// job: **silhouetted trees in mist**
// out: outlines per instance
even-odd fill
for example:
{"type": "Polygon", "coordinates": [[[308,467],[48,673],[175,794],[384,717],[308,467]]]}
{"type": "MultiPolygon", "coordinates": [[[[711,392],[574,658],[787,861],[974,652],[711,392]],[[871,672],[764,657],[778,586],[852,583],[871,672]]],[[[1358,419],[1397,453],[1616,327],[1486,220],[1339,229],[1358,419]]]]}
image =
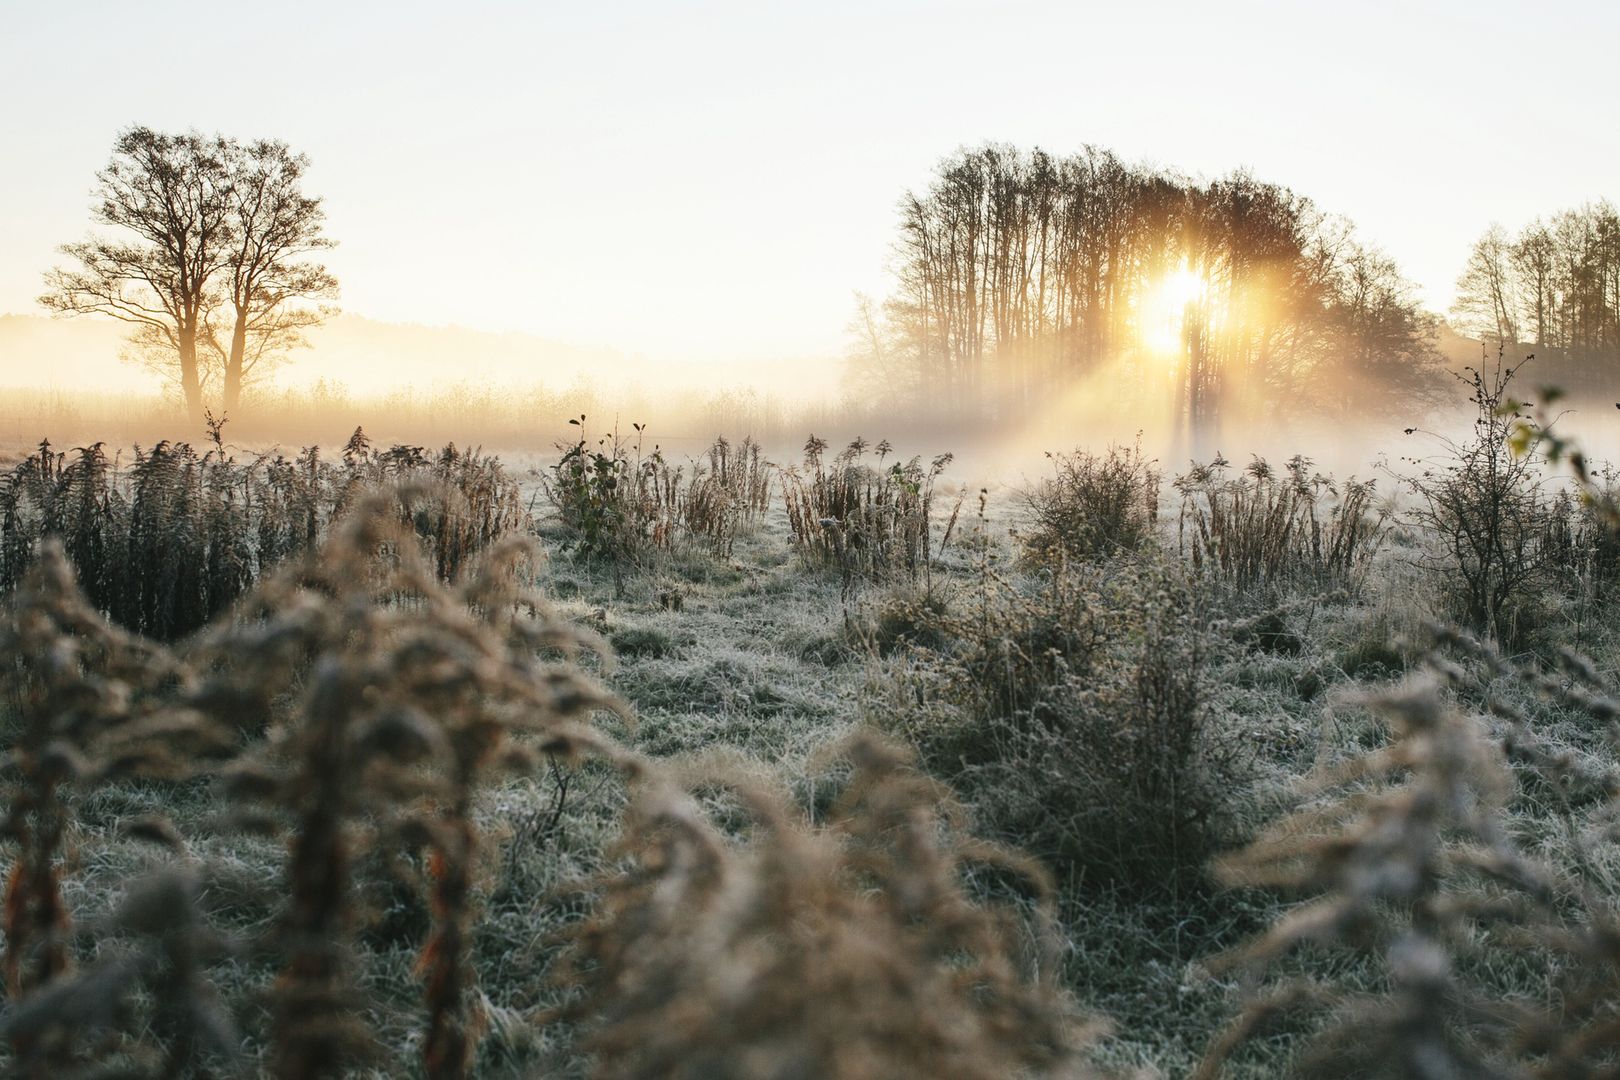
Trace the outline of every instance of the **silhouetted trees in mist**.
{"type": "Polygon", "coordinates": [[[306,256],[334,246],[324,235],[322,201],[301,190],[309,160],[277,139],[248,142],[196,133],[167,134],[136,126],[118,134],[109,166],[97,173],[92,218],[115,232],[62,247],[73,263],[48,272],[42,304],[60,315],[102,314],[130,324],[130,356],[177,384],[192,420],[200,420],[210,398],[228,415],[237,412],[243,388],[275,366],[290,349],[306,344],[301,333],[333,313],[324,303],[337,295],[336,278],[306,256]]]}
{"type": "Polygon", "coordinates": [[[1257,415],[1272,407],[1359,402],[1375,408],[1390,396],[1422,392],[1434,382],[1436,321],[1421,311],[1394,262],[1356,241],[1350,227],[1287,189],[1240,173],[1204,184],[1164,170],[1128,165],[1107,151],[1088,148],[1069,157],[988,144],[944,159],[928,189],[902,198],[894,261],[895,291],[881,306],[863,298],[854,326],[853,378],[865,393],[890,393],[940,411],[1005,417],[1029,413],[1057,390],[1102,375],[1111,394],[1162,397],[1176,420],[1196,430],[1222,415],[1257,415]]]}
{"type": "Polygon", "coordinates": [[[1556,377],[1574,389],[1613,391],[1620,386],[1620,213],[1606,200],[1532,222],[1515,236],[1494,225],[1473,246],[1461,278],[1452,315],[1462,329],[1513,354],[1532,348],[1541,360],[1543,376],[1556,363],[1556,377]]]}

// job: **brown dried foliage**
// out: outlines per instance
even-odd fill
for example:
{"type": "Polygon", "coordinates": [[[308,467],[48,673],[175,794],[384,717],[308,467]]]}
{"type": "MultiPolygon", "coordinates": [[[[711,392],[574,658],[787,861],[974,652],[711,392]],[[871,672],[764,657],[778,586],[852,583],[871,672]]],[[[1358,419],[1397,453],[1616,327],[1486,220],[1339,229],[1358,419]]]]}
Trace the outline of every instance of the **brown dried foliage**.
{"type": "Polygon", "coordinates": [[[1389,511],[1375,505],[1375,481],[1338,481],[1312,470],[1312,461],[1299,455],[1289,460],[1281,473],[1258,457],[1237,476],[1228,476],[1229,462],[1219,456],[1209,464],[1196,464],[1172,483],[1183,499],[1178,524],[1179,544],[1196,571],[1211,581],[1236,590],[1295,585],[1354,588],[1360,584],[1386,536],[1389,511]]]}
{"type": "Polygon", "coordinates": [[[935,546],[932,516],[935,485],[953,457],[943,453],[924,466],[920,458],[886,462],[893,449],[886,440],[876,445],[877,465],[865,461],[869,445],[863,438],[854,440],[829,463],[824,460],[826,442],[812,435],[805,445],[803,464],[783,470],[783,494],[792,540],[805,567],[836,571],[846,598],[864,583],[906,580],[931,584],[933,561],[949,541],[959,515],[962,498],[957,499],[935,546]]]}
{"type": "Polygon", "coordinates": [[[591,727],[594,712],[621,707],[572,660],[595,643],[553,615],[522,583],[531,548],[518,539],[497,542],[460,586],[442,582],[434,544],[399,509],[435,495],[411,486],[354,493],[326,541],[268,572],[240,606],[178,653],[110,626],[77,590],[63,552],[48,543],[12,596],[0,640],[7,663],[9,838],[16,847],[5,935],[14,995],[0,1027],[24,1071],[45,1077],[93,1067],[167,1076],[211,1074],[239,1043],[205,976],[230,945],[211,929],[199,903],[211,880],[170,824],[144,821],[128,831],[167,850],[166,867],[130,888],[115,914],[84,926],[99,960],[74,974],[60,879],[73,806],[63,793],[129,776],[168,779],[217,770],[238,826],[287,836],[281,916],[252,952],[281,966],[269,996],[268,1059],[278,1076],[327,1077],[382,1056],[367,1025],[355,939],[362,858],[373,852],[423,853],[433,922],[422,951],[422,1071],[436,1078],[468,1075],[483,1025],[470,946],[479,904],[477,794],[493,777],[552,768],[588,753],[615,765],[638,792],[626,829],[627,873],[603,884],[598,913],[581,930],[576,976],[585,992],[576,1010],[604,1075],[780,1076],[1073,1075],[1083,1032],[1056,986],[1048,882],[1032,864],[961,837],[942,792],[909,770],[891,748],[861,741],[849,750],[854,773],[828,819],[808,825],[734,764],[692,775],[706,788],[729,787],[752,814],[753,843],[732,843],[701,812],[677,773],[630,755],[591,727]],[[1017,893],[1002,907],[977,901],[979,888],[1017,893]]]}
{"type": "Polygon", "coordinates": [[[423,1059],[429,1076],[464,1076],[476,1040],[467,941],[477,836],[472,823],[473,798],[482,780],[499,771],[533,771],[551,754],[569,758],[608,747],[587,725],[591,712],[618,704],[572,665],[536,662],[538,650],[575,651],[584,640],[518,584],[518,567],[532,553],[524,542],[510,538],[491,552],[475,578],[455,589],[442,585],[393,511],[399,495],[369,496],[322,553],[279,570],[253,596],[240,623],[223,627],[204,642],[202,656],[219,670],[201,692],[220,712],[266,716],[276,698],[293,691],[299,700],[288,719],[271,730],[268,746],[232,771],[226,786],[236,797],[289,822],[288,901],[280,932],[288,960],[275,992],[274,1042],[280,1076],[333,1076],[368,1049],[350,978],[348,954],[355,913],[353,865],[369,825],[376,841],[425,848],[430,860],[435,923],[421,961],[429,1019],[423,1059]]]}
{"type": "Polygon", "coordinates": [[[626,871],[604,883],[597,914],[576,933],[577,953],[567,976],[588,991],[571,1014],[586,1021],[600,1077],[776,1078],[794,1076],[871,1080],[905,1075],[974,1078],[1080,1075],[1076,1053],[1086,1034],[1055,984],[1057,966],[1049,922],[1050,886],[1043,870],[1027,860],[960,836],[946,820],[944,792],[915,772],[893,746],[864,737],[848,745],[849,781],[824,821],[807,823],[773,790],[749,780],[733,763],[697,762],[683,775],[653,769],[640,773],[625,835],[626,871]],[[1037,916],[1035,941],[1018,938],[1019,919],[974,901],[963,879],[986,868],[1024,881],[1037,916]],[[724,790],[741,805],[753,837],[746,843],[731,843],[688,789],[724,790]]]}

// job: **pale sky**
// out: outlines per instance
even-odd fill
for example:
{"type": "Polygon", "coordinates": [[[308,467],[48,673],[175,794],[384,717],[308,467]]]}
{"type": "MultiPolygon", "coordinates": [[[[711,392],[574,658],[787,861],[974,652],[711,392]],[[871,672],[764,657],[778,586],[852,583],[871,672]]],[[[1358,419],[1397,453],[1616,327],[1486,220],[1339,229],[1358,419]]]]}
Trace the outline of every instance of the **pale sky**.
{"type": "Polygon", "coordinates": [[[881,294],[897,199],[955,147],[993,139],[1065,153],[1087,143],[1209,177],[1243,165],[1349,217],[1444,309],[1468,246],[1493,219],[1509,226],[1601,196],[1620,199],[1620,105],[1614,86],[1620,4],[1596,2],[1130,3],[1021,2],[449,3],[0,2],[0,312],[31,312],[56,246],[87,231],[89,187],[118,129],[133,124],[282,138],[314,158],[310,190],[325,197],[345,309],[377,319],[517,330],[676,360],[749,359],[780,364],[841,351],[855,288],[881,294]]]}

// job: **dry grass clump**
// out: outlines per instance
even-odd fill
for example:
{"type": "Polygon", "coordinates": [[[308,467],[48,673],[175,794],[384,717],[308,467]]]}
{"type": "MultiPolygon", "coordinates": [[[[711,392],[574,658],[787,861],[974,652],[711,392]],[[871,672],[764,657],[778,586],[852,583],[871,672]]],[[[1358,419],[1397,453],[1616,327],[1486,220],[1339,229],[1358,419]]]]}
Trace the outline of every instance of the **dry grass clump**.
{"type": "Polygon", "coordinates": [[[687,487],[680,516],[692,536],[706,538],[719,555],[729,556],[734,538],[759,526],[770,508],[774,468],[763,459],[760,446],[749,436],[736,444],[719,435],[706,452],[707,468],[700,462],[694,462],[692,477],[687,487]]]}
{"type": "Polygon", "coordinates": [[[1543,541],[1548,565],[1563,585],[1583,607],[1588,601],[1597,606],[1612,601],[1620,581],[1620,532],[1616,531],[1605,507],[1620,497],[1620,487],[1612,473],[1606,471],[1596,479],[1593,493],[1560,491],[1553,496],[1549,506],[1547,528],[1543,541]]]}
{"type": "Polygon", "coordinates": [[[687,466],[673,466],[659,453],[651,460],[647,478],[653,496],[649,501],[654,543],[665,551],[674,551],[684,540],[722,558],[730,558],[736,538],[757,528],[770,506],[774,467],[763,460],[760,447],[747,437],[735,447],[722,435],[710,446],[703,459],[690,461],[687,466]]]}
{"type": "Polygon", "coordinates": [[[1357,992],[1307,978],[1290,980],[1258,997],[1212,1049],[1197,1075],[1214,1078],[1233,1051],[1273,1016],[1309,1004],[1332,1011],[1294,1063],[1297,1074],[1311,1076],[1489,1077],[1510,1075],[1478,1041],[1478,1027],[1492,1012],[1493,1001],[1473,996],[1457,972],[1462,951],[1487,941],[1489,925],[1512,921],[1514,912],[1494,883],[1521,884],[1532,877],[1504,827],[1503,807],[1511,785],[1501,754],[1478,725],[1445,704],[1434,682],[1417,681],[1371,700],[1392,731],[1391,744],[1319,771],[1304,790],[1323,797],[1273,827],[1245,851],[1222,860],[1221,873],[1230,884],[1301,891],[1319,897],[1295,909],[1256,942],[1226,959],[1225,964],[1267,965],[1307,943],[1351,948],[1377,957],[1381,971],[1379,990],[1357,992]]]}
{"type": "MultiPolygon", "coordinates": [[[[127,778],[170,779],[187,776],[234,745],[231,732],[171,702],[189,683],[185,669],[166,649],[110,625],[84,600],[59,542],[50,539],[14,593],[0,629],[0,688],[4,693],[4,839],[12,851],[3,904],[5,990],[12,1006],[3,1023],[17,1065],[28,1075],[47,1076],[76,1064],[81,1056],[69,1038],[81,1024],[92,1029],[115,1027],[115,1008],[150,971],[152,964],[100,965],[82,978],[73,978],[73,930],[61,883],[74,825],[74,792],[127,778]]],[[[178,1008],[189,981],[169,985],[172,1008],[178,1008]]],[[[162,951],[172,967],[182,964],[173,948],[162,951]]],[[[154,822],[147,830],[166,839],[167,826],[154,822]]],[[[188,981],[196,965],[184,965],[188,981]]],[[[191,1051],[175,1049],[183,1060],[191,1051]]]]}
{"type": "Polygon", "coordinates": [[[1273,827],[1247,850],[1222,861],[1222,875],[1239,886],[1283,889],[1312,896],[1251,945],[1212,966],[1261,970],[1289,964],[1306,972],[1255,992],[1240,1018],[1212,1047],[1197,1076],[1215,1078],[1243,1044],[1302,1008],[1326,1012],[1294,1061],[1295,1072],[1308,1076],[1488,1077],[1518,1080],[1613,1077],[1620,1045],[1620,911],[1615,908],[1611,867],[1613,799],[1620,782],[1611,765],[1595,770],[1542,736],[1506,691],[1506,683],[1574,708],[1603,725],[1620,721],[1620,699],[1590,664],[1569,653],[1557,675],[1506,661],[1490,644],[1443,630],[1439,642],[1461,656],[1461,664],[1431,654],[1431,664],[1458,691],[1479,695],[1503,734],[1492,738],[1482,718],[1469,718],[1447,700],[1439,680],[1426,675],[1367,700],[1390,727],[1389,743],[1322,768],[1302,786],[1308,804],[1273,827]],[[1566,838],[1559,860],[1532,858],[1522,847],[1525,826],[1512,817],[1512,802],[1529,786],[1566,838]],[[1355,965],[1324,962],[1323,949],[1346,950],[1374,967],[1374,977],[1345,978],[1355,965]]]}
{"type": "Polygon", "coordinates": [[[746,779],[734,765],[645,774],[636,785],[625,834],[626,870],[605,883],[597,913],[578,930],[570,977],[587,991],[571,1013],[587,1023],[597,1076],[761,1080],[800,1076],[868,1080],[907,1076],[982,1078],[1079,1075],[1076,1056],[1086,1033],[1055,984],[1056,966],[1046,918],[1050,889],[1044,872],[1025,860],[961,837],[949,820],[942,791],[913,772],[892,746],[863,737],[846,748],[853,771],[827,816],[806,823],[779,793],[746,779]],[[965,879],[984,870],[1023,881],[1039,915],[1033,941],[1019,934],[1023,919],[973,901],[965,879]],[[732,843],[676,778],[695,788],[728,791],[746,817],[749,839],[732,843]]]}
{"type": "Polygon", "coordinates": [[[495,546],[474,577],[453,590],[440,583],[397,513],[395,495],[370,496],[319,553],[283,568],[260,586],[235,623],[222,625],[202,641],[197,658],[214,672],[195,697],[224,718],[271,718],[278,699],[291,694],[297,704],[271,728],[268,743],[230,770],[225,785],[251,825],[287,828],[286,906],[275,942],[286,961],[273,995],[273,1042],[278,1076],[334,1076],[368,1052],[349,954],[355,917],[354,862],[367,845],[426,853],[434,924],[420,962],[428,1024],[422,1047],[424,1072],[433,1077],[465,1076],[479,1031],[468,942],[478,838],[472,820],[473,795],[491,775],[539,770],[548,759],[608,748],[586,725],[593,711],[617,704],[572,665],[536,662],[537,651],[575,651],[582,639],[518,584],[518,570],[529,549],[515,537],[495,546]]]}
{"type": "Polygon", "coordinates": [[[977,593],[937,621],[943,645],[911,649],[903,664],[882,676],[896,688],[884,701],[885,723],[918,747],[924,766],[958,790],[983,826],[1047,861],[1069,891],[1095,888],[1175,892],[1199,879],[1203,862],[1221,840],[1248,767],[1246,741],[1213,705],[1212,653],[1217,646],[1195,586],[1173,564],[1156,560],[1099,567],[1058,564],[1028,587],[986,572],[977,593]]]}
{"type": "Polygon", "coordinates": [[[219,442],[202,454],[186,444],[164,442],[135,453],[127,465],[107,457],[102,443],[58,453],[45,443],[0,479],[0,592],[16,586],[47,536],[59,538],[93,606],[123,627],[160,640],[176,640],[228,609],[275,563],[315,547],[356,501],[383,485],[416,481],[418,495],[397,508],[431,555],[440,578],[450,580],[499,537],[527,523],[517,487],[496,459],[450,446],[433,455],[418,447],[373,448],[357,428],[340,461],[325,461],[315,446],[290,459],[275,453],[241,461],[219,442]]]}
{"type": "Polygon", "coordinates": [[[949,541],[963,501],[959,496],[935,546],[932,517],[935,484],[953,457],[943,453],[925,467],[920,458],[884,463],[893,451],[887,440],[876,445],[877,465],[865,461],[869,443],[856,438],[828,464],[823,457],[828,444],[813,436],[805,444],[803,464],[783,470],[783,493],[793,545],[807,568],[837,571],[847,597],[861,583],[903,580],[931,582],[932,562],[949,541]]]}
{"type": "Polygon", "coordinates": [[[1258,456],[1238,475],[1229,474],[1230,463],[1219,456],[1209,464],[1196,464],[1172,483],[1182,499],[1178,525],[1179,545],[1198,573],[1232,591],[1296,586],[1354,588],[1360,584],[1386,535],[1389,511],[1375,505],[1375,481],[1336,481],[1312,470],[1312,461],[1299,455],[1289,460],[1280,473],[1258,456]]]}
{"type": "MultiPolygon", "coordinates": [[[[422,447],[396,444],[384,450],[374,447],[361,428],[356,428],[342,452],[341,463],[332,469],[326,482],[333,490],[327,524],[337,521],[357,502],[381,487],[396,486],[402,493],[399,512],[424,547],[441,582],[457,581],[477,556],[510,534],[526,530],[531,525],[518,483],[510,478],[500,460],[477,449],[460,449],[450,442],[435,453],[422,447]]],[[[318,448],[308,448],[305,454],[318,455],[318,448]]]]}
{"type": "MultiPolygon", "coordinates": [[[[626,871],[603,882],[597,913],[580,928],[574,973],[585,994],[572,1015],[587,1024],[599,1074],[721,1076],[1074,1075],[1083,1032],[1056,986],[1047,879],[1033,864],[962,837],[947,798],[884,745],[862,741],[848,751],[854,770],[833,810],[811,825],[735,768],[689,774],[709,794],[727,786],[749,811],[753,842],[731,844],[668,767],[631,756],[591,727],[593,713],[620,706],[570,660],[588,641],[521,585],[532,550],[517,538],[496,543],[459,585],[447,586],[399,507],[424,494],[406,487],[363,496],[319,546],[274,568],[235,610],[177,652],[109,626],[75,590],[66,558],[52,541],[14,594],[0,641],[7,653],[9,839],[16,847],[4,924],[11,1002],[0,1023],[21,1072],[43,1078],[89,1068],[145,1075],[208,1075],[237,1068],[236,1050],[277,1076],[305,1078],[401,1067],[372,1031],[371,960],[357,934],[367,893],[366,865],[379,859],[414,865],[429,922],[420,954],[420,1036],[410,1039],[426,1077],[469,1076],[486,1019],[473,950],[488,843],[474,817],[480,794],[497,778],[557,770],[587,753],[613,764],[638,793],[626,827],[626,871]],[[66,786],[101,786],[121,777],[186,777],[217,772],[229,815],[206,814],[209,826],[286,839],[284,861],[233,943],[209,925],[229,877],[190,855],[179,829],[162,821],[135,821],[127,831],[163,851],[158,867],[72,937],[61,888],[72,809],[66,786]],[[208,979],[227,956],[268,979],[256,1002],[214,994],[208,979]],[[1011,896],[1004,908],[973,900],[982,890],[1011,896]],[[73,954],[94,952],[94,962],[72,971],[73,954]]],[[[568,798],[561,783],[541,828],[551,833],[568,798]]]]}
{"type": "Polygon", "coordinates": [[[1114,445],[1101,455],[1078,450],[1071,454],[1048,454],[1054,472],[1025,496],[1035,524],[1023,538],[1026,552],[1035,562],[1049,562],[1055,557],[1089,559],[1138,551],[1156,537],[1160,480],[1156,463],[1143,457],[1139,443],[1129,447],[1114,445]]]}
{"type": "Polygon", "coordinates": [[[1554,870],[1532,866],[1517,884],[1529,902],[1528,937],[1553,982],[1554,992],[1539,1000],[1501,1011],[1508,1032],[1502,1040],[1514,1057],[1518,1076],[1591,1078],[1613,1076],[1620,1057],[1620,914],[1611,867],[1620,799],[1620,776],[1612,762],[1620,742],[1620,690],[1585,657],[1564,649],[1551,672],[1530,659],[1507,660],[1491,643],[1442,628],[1436,634],[1438,645],[1462,662],[1439,661],[1437,665],[1460,693],[1476,696],[1505,730],[1501,745],[1528,798],[1547,803],[1564,839],[1561,864],[1554,870]],[[1607,752],[1593,760],[1556,743],[1503,689],[1503,685],[1572,712],[1607,752]]]}
{"type": "Polygon", "coordinates": [[[61,899],[58,875],[71,814],[66,795],[76,785],[91,786],[124,776],[182,776],[231,738],[199,716],[170,708],[166,700],[186,680],[185,670],[166,650],[111,626],[84,601],[59,543],[49,542],[17,590],[0,631],[0,654],[7,658],[0,677],[6,696],[6,837],[17,851],[6,887],[4,968],[8,993],[21,996],[66,971],[66,911],[61,899]]]}
{"type": "Polygon", "coordinates": [[[225,1003],[209,980],[207,967],[230,952],[230,943],[207,923],[200,897],[208,882],[196,868],[177,862],[140,876],[127,890],[113,912],[80,929],[79,939],[94,937],[99,957],[85,968],[61,976],[13,1003],[0,1018],[0,1034],[17,1052],[12,1075],[48,1078],[63,1076],[156,1076],[167,1077],[233,1075],[239,1071],[240,1035],[225,1003]]]}
{"type": "MultiPolygon", "coordinates": [[[[193,643],[183,655],[108,625],[78,592],[60,545],[52,539],[12,597],[1,635],[8,720],[7,837],[16,849],[5,897],[5,968],[13,1007],[4,1020],[16,1061],[35,1076],[94,1061],[131,1067],[156,1053],[164,1075],[183,1075],[225,1042],[201,973],[221,945],[194,908],[208,873],[183,861],[134,889],[93,938],[102,959],[79,977],[71,973],[72,943],[61,883],[72,816],[68,788],[92,789],[126,777],[187,778],[236,750],[241,736],[269,729],[269,737],[223,767],[224,787],[242,827],[286,834],[285,908],[270,937],[254,943],[254,956],[280,957],[282,974],[270,993],[272,1058],[278,1076],[335,1076],[372,1050],[351,954],[358,905],[356,863],[369,850],[422,855],[432,923],[420,962],[425,1025],[420,1051],[426,1076],[465,1077],[481,1027],[470,943],[480,839],[472,822],[475,795],[493,776],[533,772],[587,752],[618,753],[587,726],[593,711],[620,707],[566,658],[588,642],[518,584],[533,551],[517,537],[497,544],[462,585],[444,586],[400,507],[428,494],[406,488],[372,493],[352,508],[328,542],[270,573],[239,610],[193,643]]],[[[150,821],[132,832],[178,852],[185,846],[171,825],[150,821]]]]}
{"type": "Polygon", "coordinates": [[[254,571],[253,532],[244,497],[241,469],[213,452],[200,455],[187,445],[163,443],[136,453],[127,468],[108,458],[101,444],[59,453],[43,442],[34,454],[12,468],[0,483],[0,589],[15,585],[27,571],[45,537],[59,538],[92,604],[122,626],[167,641],[195,629],[236,600],[249,585],[254,571]]]}
{"type": "Polygon", "coordinates": [[[617,431],[589,443],[582,416],[568,421],[581,429],[575,444],[559,446],[562,454],[545,486],[549,497],[572,536],[573,547],[584,557],[616,563],[633,561],[651,550],[673,551],[686,542],[728,558],[737,537],[756,527],[770,507],[773,467],[763,460],[760,447],[747,437],[736,445],[719,436],[701,459],[684,466],[672,465],[658,445],[644,451],[645,424],[633,424],[634,443],[621,438],[617,431]]]}

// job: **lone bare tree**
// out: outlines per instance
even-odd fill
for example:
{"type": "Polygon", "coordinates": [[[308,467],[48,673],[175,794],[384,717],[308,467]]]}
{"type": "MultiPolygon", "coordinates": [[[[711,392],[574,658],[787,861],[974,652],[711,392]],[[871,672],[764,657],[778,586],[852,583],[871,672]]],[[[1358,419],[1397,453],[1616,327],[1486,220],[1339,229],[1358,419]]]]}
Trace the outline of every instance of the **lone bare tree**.
{"type": "Polygon", "coordinates": [[[227,148],[227,223],[230,235],[230,254],[223,271],[225,297],[231,322],[230,338],[221,358],[223,367],[222,408],[227,415],[237,410],[243,385],[285,356],[285,350],[305,344],[301,331],[325,320],[331,313],[330,307],[309,304],[336,297],[337,281],[322,265],[301,260],[303,256],[335,246],[322,232],[325,218],[320,199],[303,194],[300,184],[310,161],[280,140],[260,140],[244,146],[231,142],[227,148]]]}
{"type": "Polygon", "coordinates": [[[168,135],[137,126],[118,135],[109,166],[97,173],[92,220],[123,232],[124,238],[93,238],[61,248],[79,264],[76,268],[57,268],[46,274],[48,292],[40,298],[43,305],[61,315],[103,314],[134,325],[138,341],[170,351],[188,414],[199,420],[203,412],[199,341],[206,333],[209,286],[226,258],[227,222],[225,143],[196,134],[168,135]]]}
{"type": "Polygon", "coordinates": [[[319,303],[335,296],[337,283],[324,267],[303,258],[333,245],[323,234],[324,216],[319,199],[304,195],[301,185],[309,160],[279,141],[262,140],[247,144],[218,135],[160,133],[142,126],[118,134],[108,166],[97,173],[92,220],[118,231],[113,237],[94,236],[61,249],[77,264],[48,271],[42,305],[61,316],[100,314],[131,324],[130,344],[137,359],[177,383],[190,419],[201,422],[207,392],[219,385],[218,401],[225,415],[237,411],[243,386],[303,342],[302,331],[328,318],[332,309],[319,303]],[[228,340],[219,338],[228,323],[228,340]]]}

